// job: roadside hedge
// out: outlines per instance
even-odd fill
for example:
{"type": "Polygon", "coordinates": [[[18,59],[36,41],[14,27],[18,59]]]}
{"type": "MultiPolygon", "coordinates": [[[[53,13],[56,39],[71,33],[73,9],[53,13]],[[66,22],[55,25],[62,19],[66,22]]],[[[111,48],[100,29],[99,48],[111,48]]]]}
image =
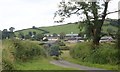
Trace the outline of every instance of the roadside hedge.
{"type": "Polygon", "coordinates": [[[91,47],[91,43],[80,43],[78,44],[73,48],[70,50],[70,53],[72,57],[79,60],[85,62],[83,61],[88,62],[102,64],[114,64],[112,65],[120,64],[118,50],[115,45],[116,44],[112,44],[106,43],[102,44],[101,43],[99,47],[93,50],[91,47]]]}

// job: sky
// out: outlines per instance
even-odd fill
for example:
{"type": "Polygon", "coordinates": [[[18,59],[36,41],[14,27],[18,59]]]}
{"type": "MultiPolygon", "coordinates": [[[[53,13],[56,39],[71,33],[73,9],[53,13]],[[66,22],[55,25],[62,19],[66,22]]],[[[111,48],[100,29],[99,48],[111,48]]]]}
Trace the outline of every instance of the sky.
{"type": "MultiPolygon", "coordinates": [[[[0,30],[7,29],[9,29],[11,27],[15,27],[15,30],[19,30],[23,29],[30,28],[33,26],[40,27],[46,26],[50,26],[64,24],[66,23],[79,21],[79,18],[75,16],[70,17],[72,18],[66,19],[64,23],[54,23],[54,20],[53,19],[55,11],[57,11],[58,7],[58,5],[61,0],[0,0],[0,30]]],[[[108,10],[109,12],[118,10],[118,3],[120,0],[112,0],[109,4],[108,10]]],[[[118,19],[118,13],[114,13],[114,14],[109,15],[106,17],[114,19],[118,19]]]]}

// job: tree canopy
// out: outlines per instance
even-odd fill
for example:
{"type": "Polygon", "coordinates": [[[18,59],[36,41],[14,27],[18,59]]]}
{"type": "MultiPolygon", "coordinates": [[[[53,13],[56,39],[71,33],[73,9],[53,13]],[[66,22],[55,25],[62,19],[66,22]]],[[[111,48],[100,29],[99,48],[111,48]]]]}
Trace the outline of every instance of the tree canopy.
{"type": "Polygon", "coordinates": [[[93,39],[93,44],[95,45],[99,45],[99,41],[101,37],[101,29],[105,20],[106,16],[109,14],[114,13],[120,11],[120,10],[111,12],[106,11],[108,10],[108,5],[110,1],[111,0],[93,0],[95,1],[91,0],[72,0],[68,1],[62,0],[59,4],[58,9],[55,13],[55,14],[54,18],[58,16],[61,18],[59,21],[54,21],[57,22],[63,22],[65,18],[69,18],[70,17],[74,14],[78,16],[79,18],[80,16],[80,20],[86,24],[87,24],[87,31],[90,37],[91,35],[93,39]]]}

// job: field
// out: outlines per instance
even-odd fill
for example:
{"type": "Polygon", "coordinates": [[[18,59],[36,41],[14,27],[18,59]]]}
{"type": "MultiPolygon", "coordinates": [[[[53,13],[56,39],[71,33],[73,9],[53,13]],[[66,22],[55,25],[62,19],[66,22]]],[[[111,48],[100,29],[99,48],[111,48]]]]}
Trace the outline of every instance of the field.
{"type": "MultiPolygon", "coordinates": [[[[69,24],[59,25],[54,26],[44,27],[40,27],[36,29],[34,29],[30,28],[16,31],[15,33],[17,36],[19,32],[23,32],[25,35],[29,33],[28,32],[32,31],[31,32],[35,31],[37,33],[44,33],[44,31],[45,31],[49,32],[49,34],[57,33],[58,34],[62,32],[64,32],[66,34],[73,32],[74,33],[79,33],[79,31],[80,31],[78,27],[80,25],[73,23],[69,24]]],[[[107,33],[107,29],[109,28],[113,30],[113,31],[117,31],[117,27],[112,25],[108,22],[105,22],[102,28],[102,31],[106,33],[107,33]]]]}
{"type": "Polygon", "coordinates": [[[26,29],[20,30],[15,32],[15,33],[18,37],[19,32],[21,32],[25,34],[25,35],[29,33],[27,32],[33,32],[40,33],[44,33],[41,31],[36,29],[28,28],[30,29],[26,29]]]}
{"type": "Polygon", "coordinates": [[[48,27],[42,27],[40,28],[46,30],[50,32],[50,34],[57,33],[58,34],[62,32],[67,33],[71,33],[71,32],[75,33],[79,33],[79,31],[78,24],[64,24],[66,25],[61,25],[48,27]]]}

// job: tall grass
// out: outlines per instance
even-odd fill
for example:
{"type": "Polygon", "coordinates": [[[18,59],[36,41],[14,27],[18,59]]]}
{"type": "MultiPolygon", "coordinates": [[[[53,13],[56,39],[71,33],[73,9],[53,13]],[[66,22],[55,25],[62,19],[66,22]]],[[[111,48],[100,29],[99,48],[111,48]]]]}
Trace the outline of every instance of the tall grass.
{"type": "Polygon", "coordinates": [[[120,63],[118,59],[119,55],[118,57],[118,49],[114,47],[116,47],[115,44],[103,43],[105,44],[100,44],[100,46],[94,50],[91,48],[91,43],[80,43],[78,44],[73,48],[70,50],[70,53],[72,57],[84,62],[87,62],[101,64],[105,64],[118,65],[120,63]]]}
{"type": "Polygon", "coordinates": [[[2,57],[3,61],[2,59],[3,63],[3,66],[2,64],[3,68],[3,69],[8,70],[15,69],[15,67],[14,63],[18,61],[25,62],[26,62],[30,59],[34,58],[35,57],[41,57],[41,56],[45,57],[46,56],[45,52],[43,48],[40,48],[42,47],[37,44],[29,41],[14,40],[4,40],[3,43],[3,49],[2,54],[3,56],[2,57]]]}

